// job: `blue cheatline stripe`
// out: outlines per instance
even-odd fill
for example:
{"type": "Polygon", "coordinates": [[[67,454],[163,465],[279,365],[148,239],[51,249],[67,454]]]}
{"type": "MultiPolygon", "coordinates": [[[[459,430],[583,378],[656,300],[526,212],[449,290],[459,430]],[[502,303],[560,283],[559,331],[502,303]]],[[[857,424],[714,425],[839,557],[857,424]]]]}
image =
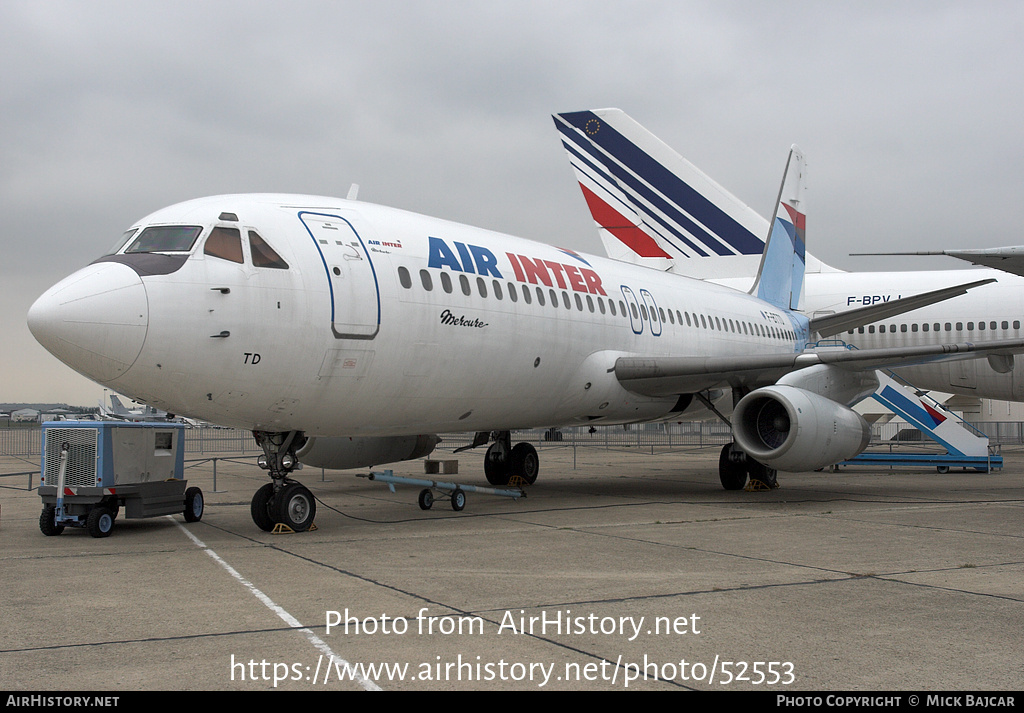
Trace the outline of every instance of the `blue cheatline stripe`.
{"type": "MultiPolygon", "coordinates": [[[[621,200],[618,194],[610,192],[606,186],[610,185],[618,187],[617,182],[600,168],[596,166],[564,140],[563,144],[570,156],[570,165],[581,174],[585,176],[596,186],[600,187],[607,198],[614,200],[615,205],[609,204],[612,208],[625,215],[635,215],[641,219],[642,225],[642,230],[663,240],[685,257],[691,257],[690,252],[698,252],[704,255],[699,249],[693,246],[684,235],[679,236],[686,244],[685,248],[677,244],[670,236],[666,236],[663,231],[658,230],[658,225],[662,225],[661,220],[654,224],[645,220],[637,212],[635,203],[628,203],[621,200]]],[[[650,217],[645,210],[643,215],[650,217]]]]}
{"type": "MultiPolygon", "coordinates": [[[[713,203],[619,133],[609,124],[590,112],[576,112],[557,115],[635,173],[641,176],[662,195],[668,197],[687,213],[693,217],[741,254],[760,254],[763,250],[763,241],[748,230],[713,203]],[[600,121],[600,130],[593,136],[585,135],[587,121],[600,121]]],[[[620,179],[627,182],[635,190],[675,219],[679,213],[678,209],[651,193],[628,175],[619,176],[614,167],[609,167],[620,179]]],[[[732,254],[712,239],[707,246],[720,255],[732,254]]],[[[556,121],[556,125],[563,134],[569,135],[567,128],[556,121]]]]}

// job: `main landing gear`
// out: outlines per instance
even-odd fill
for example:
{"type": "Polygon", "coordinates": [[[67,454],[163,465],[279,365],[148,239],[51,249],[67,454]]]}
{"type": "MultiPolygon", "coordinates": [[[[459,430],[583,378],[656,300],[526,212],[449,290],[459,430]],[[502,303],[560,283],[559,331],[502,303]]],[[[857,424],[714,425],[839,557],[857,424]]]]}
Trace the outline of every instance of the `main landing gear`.
{"type": "Polygon", "coordinates": [[[487,449],[484,460],[484,470],[487,481],[492,485],[505,485],[521,483],[532,485],[536,481],[539,471],[539,457],[536,450],[531,444],[524,442],[511,446],[511,431],[496,431],[492,432],[477,432],[471,445],[460,448],[455,452],[487,444],[493,437],[494,442],[487,449]]]}
{"type": "Polygon", "coordinates": [[[719,472],[721,483],[726,490],[739,490],[745,486],[749,475],[751,486],[757,489],[774,489],[779,487],[777,481],[777,471],[762,464],[751,458],[733,443],[729,443],[724,446],[721,452],[719,462],[719,472]]]}
{"type": "Polygon", "coordinates": [[[282,433],[254,431],[253,435],[265,454],[258,459],[259,466],[269,471],[272,482],[264,485],[254,495],[251,502],[251,516],[256,525],[264,531],[273,531],[278,524],[286,526],[297,533],[308,530],[314,522],[316,510],[316,501],[310,490],[298,482],[287,477],[299,464],[294,452],[302,445],[303,433],[295,431],[282,433]]]}

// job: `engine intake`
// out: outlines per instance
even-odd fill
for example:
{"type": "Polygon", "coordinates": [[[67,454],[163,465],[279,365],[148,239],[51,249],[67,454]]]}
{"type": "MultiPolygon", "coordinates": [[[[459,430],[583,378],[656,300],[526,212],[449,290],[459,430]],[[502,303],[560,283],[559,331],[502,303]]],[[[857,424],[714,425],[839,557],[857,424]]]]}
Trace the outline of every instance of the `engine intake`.
{"type": "Polygon", "coordinates": [[[733,431],[736,442],[749,456],[768,467],[791,472],[814,470],[854,457],[865,449],[870,439],[870,427],[862,416],[846,406],[804,389],[786,385],[774,385],[753,391],[738,402],[733,413],[733,431]]]}

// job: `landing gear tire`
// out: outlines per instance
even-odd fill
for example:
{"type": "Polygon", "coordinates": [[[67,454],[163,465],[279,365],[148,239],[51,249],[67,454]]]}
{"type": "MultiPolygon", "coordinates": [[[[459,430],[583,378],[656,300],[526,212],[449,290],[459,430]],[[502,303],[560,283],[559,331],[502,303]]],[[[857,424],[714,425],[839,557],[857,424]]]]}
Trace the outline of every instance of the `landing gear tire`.
{"type": "Polygon", "coordinates": [[[465,492],[460,489],[456,489],[452,492],[451,499],[451,505],[453,510],[457,512],[464,509],[466,502],[466,497],[465,492]]]}
{"type": "Polygon", "coordinates": [[[256,491],[251,501],[251,516],[255,524],[263,531],[268,532],[273,530],[275,523],[274,517],[271,514],[271,504],[274,494],[273,483],[267,483],[256,491]]]}
{"type": "Polygon", "coordinates": [[[429,489],[423,489],[419,494],[418,500],[419,506],[422,510],[427,510],[431,509],[434,499],[433,492],[429,489]]]}
{"type": "Polygon", "coordinates": [[[721,484],[725,490],[740,490],[745,486],[747,479],[747,464],[742,460],[734,461],[730,455],[735,445],[730,443],[725,445],[721,451],[719,463],[719,472],[721,484]]]}
{"type": "Polygon", "coordinates": [[[755,481],[762,484],[765,488],[772,489],[778,488],[777,477],[777,471],[758,462],[748,458],[746,462],[748,474],[752,483],[755,481]]]}
{"type": "Polygon", "coordinates": [[[39,519],[39,528],[43,535],[50,536],[55,536],[61,534],[66,526],[55,524],[55,506],[49,505],[45,505],[42,509],[39,519]]]}
{"type": "Polygon", "coordinates": [[[945,466],[941,465],[935,467],[938,474],[948,474],[950,469],[949,466],[945,466]]]}
{"type": "Polygon", "coordinates": [[[111,534],[114,524],[115,514],[109,508],[102,506],[98,506],[90,511],[87,517],[87,530],[92,537],[97,538],[107,537],[111,534]]]}
{"type": "Polygon", "coordinates": [[[498,444],[492,444],[487,450],[484,460],[484,468],[485,476],[489,484],[494,485],[508,485],[511,474],[511,471],[507,460],[498,456],[498,444]]]}
{"type": "Polygon", "coordinates": [[[275,520],[297,532],[303,532],[309,529],[315,519],[316,507],[315,500],[311,492],[300,483],[292,482],[286,484],[279,492],[274,499],[276,514],[275,520]]]}
{"type": "Polygon", "coordinates": [[[186,489],[185,496],[183,516],[187,522],[196,522],[200,521],[204,512],[204,498],[201,489],[194,487],[186,489]]]}
{"type": "Polygon", "coordinates": [[[511,464],[511,474],[522,477],[526,483],[531,485],[535,483],[539,472],[539,457],[535,449],[531,444],[523,442],[518,444],[512,449],[510,458],[511,464]]]}

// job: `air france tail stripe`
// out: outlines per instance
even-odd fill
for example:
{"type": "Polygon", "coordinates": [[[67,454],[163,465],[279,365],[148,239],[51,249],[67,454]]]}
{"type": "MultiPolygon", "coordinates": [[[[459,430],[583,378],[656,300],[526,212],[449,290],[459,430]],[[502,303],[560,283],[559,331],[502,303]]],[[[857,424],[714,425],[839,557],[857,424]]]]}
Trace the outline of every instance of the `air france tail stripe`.
{"type": "MultiPolygon", "coordinates": [[[[616,179],[584,156],[564,139],[563,145],[571,157],[575,157],[577,161],[570,159],[570,163],[577,173],[587,177],[595,187],[601,187],[606,194],[614,197],[617,202],[625,206],[629,212],[634,213],[639,209],[650,220],[644,221],[647,230],[655,233],[687,258],[690,251],[702,257],[710,255],[707,249],[693,242],[683,229],[667,222],[668,218],[660,215],[650,206],[644,204],[641,198],[622,189],[621,195],[632,202],[624,204],[617,195],[612,194],[608,187],[623,188],[616,179]],[[678,241],[682,242],[685,246],[679,245],[678,241]]],[[[692,236],[705,245],[712,239],[700,226],[689,221],[686,216],[676,213],[682,222],[686,223],[693,232],[700,234],[692,236]]],[[[589,152],[594,151],[588,146],[583,146],[589,152]]]]}
{"type": "Polygon", "coordinates": [[[584,196],[592,215],[600,225],[614,235],[638,255],[642,257],[657,257],[672,258],[669,254],[662,250],[652,238],[602,200],[585,186],[580,183],[584,196]]]}
{"type": "MultiPolygon", "coordinates": [[[[699,256],[706,257],[713,253],[721,255],[731,255],[736,254],[683,212],[612,162],[607,157],[600,155],[594,147],[585,143],[577,143],[575,146],[591,155],[604,166],[612,168],[617,173],[614,177],[601,170],[594,171],[604,178],[605,182],[615,186],[633,203],[631,210],[639,210],[663,230],[658,234],[672,245],[676,250],[685,251],[663,232],[669,232],[699,256]],[[702,245],[696,244],[687,237],[688,233],[702,245]],[[673,225],[668,221],[674,221],[679,227],[673,225]]],[[[563,140],[563,144],[572,155],[577,157],[589,166],[594,165],[563,140]]],[[[575,141],[574,137],[567,135],[568,139],[575,141]]],[[[574,163],[575,169],[580,170],[574,163]]]]}
{"type": "MultiPolygon", "coordinates": [[[[585,135],[587,122],[592,120],[600,122],[600,130],[586,137],[586,141],[594,143],[635,174],[640,176],[668,201],[656,196],[629,175],[618,176],[622,180],[627,181],[633,189],[650,200],[655,197],[669,216],[683,210],[705,226],[717,237],[742,254],[760,254],[763,250],[763,241],[749,231],[710,201],[591,112],[579,112],[557,115],[564,121],[585,135]]],[[[555,122],[562,134],[578,144],[579,134],[568,127],[555,122]]],[[[731,254],[713,241],[707,246],[719,254],[731,254]]],[[[589,147],[583,146],[584,150],[590,151],[589,147]]]]}

